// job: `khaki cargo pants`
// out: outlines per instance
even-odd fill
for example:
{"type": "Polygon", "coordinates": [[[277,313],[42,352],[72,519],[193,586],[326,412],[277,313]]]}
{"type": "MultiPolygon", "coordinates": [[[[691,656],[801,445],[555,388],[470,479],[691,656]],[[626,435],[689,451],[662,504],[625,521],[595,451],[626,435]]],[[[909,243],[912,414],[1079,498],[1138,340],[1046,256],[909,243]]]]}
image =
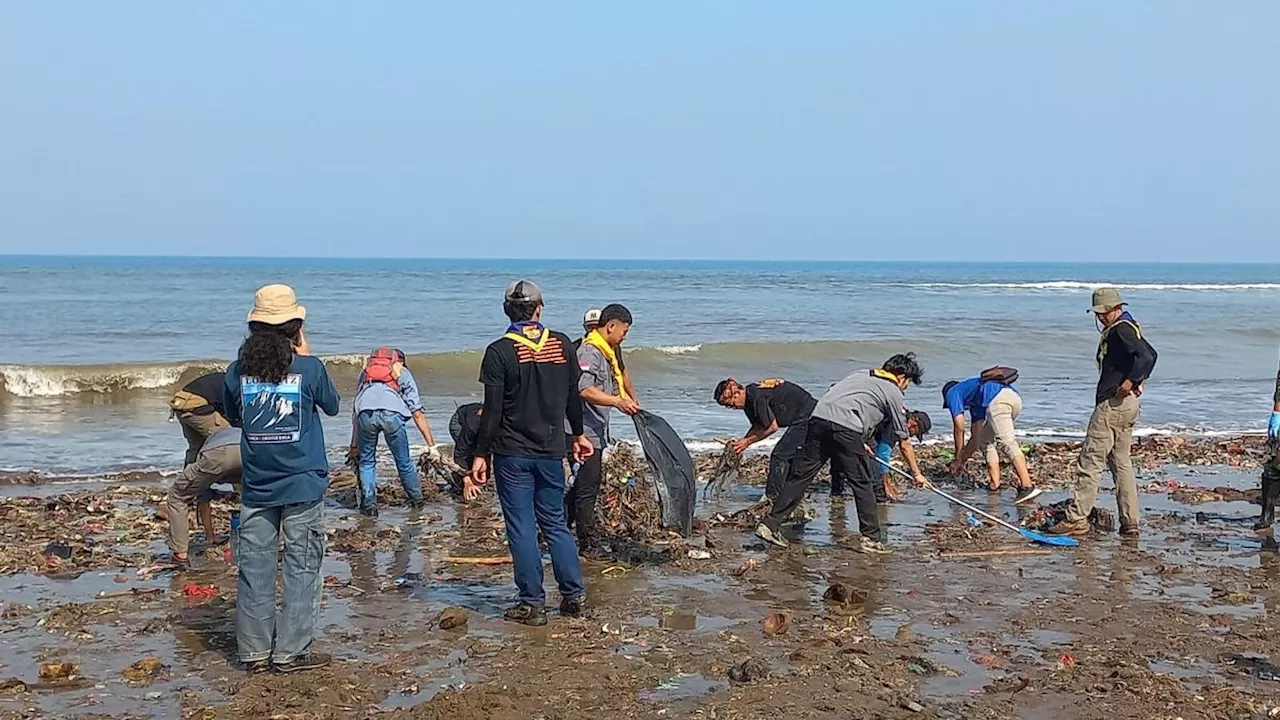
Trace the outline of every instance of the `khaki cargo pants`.
{"type": "Polygon", "coordinates": [[[1088,424],[1087,433],[1078,458],[1077,482],[1072,502],[1067,513],[1067,521],[1086,520],[1096,504],[1103,468],[1109,469],[1113,476],[1121,527],[1137,527],[1140,517],[1136,481],[1130,454],[1133,430],[1140,413],[1140,403],[1137,397],[1131,395],[1121,399],[1111,398],[1096,406],[1088,424]]]}
{"type": "Polygon", "coordinates": [[[1023,405],[1020,395],[1012,389],[1004,388],[993,398],[987,410],[986,420],[978,438],[978,448],[983,452],[989,466],[999,464],[999,452],[1003,451],[1007,459],[1011,462],[1017,457],[1023,455],[1020,445],[1016,438],[1014,422],[1021,412],[1023,405]]]}
{"type": "Polygon", "coordinates": [[[195,462],[188,464],[174,480],[166,496],[166,514],[169,527],[168,545],[172,553],[185,554],[188,550],[190,533],[189,510],[196,505],[200,496],[214,484],[223,483],[241,484],[242,467],[241,449],[238,442],[199,453],[195,462]]]}
{"type": "Polygon", "coordinates": [[[217,411],[198,415],[191,412],[177,412],[177,417],[188,445],[184,460],[184,466],[195,462],[201,448],[210,435],[219,430],[230,427],[229,422],[217,411]]]}

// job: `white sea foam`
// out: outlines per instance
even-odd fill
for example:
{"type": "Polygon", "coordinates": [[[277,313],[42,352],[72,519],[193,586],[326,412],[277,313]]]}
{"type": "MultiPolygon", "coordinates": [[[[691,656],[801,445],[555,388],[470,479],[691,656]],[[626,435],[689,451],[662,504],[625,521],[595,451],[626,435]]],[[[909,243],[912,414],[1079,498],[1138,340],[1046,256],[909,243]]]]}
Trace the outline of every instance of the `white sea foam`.
{"type": "Polygon", "coordinates": [[[684,345],[658,346],[653,349],[661,353],[671,355],[676,355],[697,354],[702,348],[701,344],[695,345],[684,345]]]}
{"type": "Polygon", "coordinates": [[[1146,291],[1238,291],[1261,290],[1280,290],[1280,283],[1225,283],[1221,284],[1209,283],[1147,283],[1113,284],[1101,282],[1061,281],[1043,281],[1041,282],[996,282],[962,283],[941,282],[909,283],[909,287],[934,288],[963,288],[1025,290],[1045,290],[1079,292],[1090,291],[1103,286],[1114,287],[1121,290],[1146,291]]]}

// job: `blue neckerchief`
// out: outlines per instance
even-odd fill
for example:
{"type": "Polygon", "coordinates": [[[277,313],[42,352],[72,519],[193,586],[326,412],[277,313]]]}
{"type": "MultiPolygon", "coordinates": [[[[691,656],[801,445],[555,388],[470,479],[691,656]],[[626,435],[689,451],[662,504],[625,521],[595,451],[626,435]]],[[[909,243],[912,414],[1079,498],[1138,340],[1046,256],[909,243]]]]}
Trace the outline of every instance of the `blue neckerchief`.
{"type": "Polygon", "coordinates": [[[531,328],[535,331],[531,337],[539,337],[545,329],[542,323],[535,321],[525,321],[510,324],[506,332],[524,335],[528,338],[530,335],[524,331],[531,328]]]}
{"type": "Polygon", "coordinates": [[[1136,319],[1126,310],[1125,310],[1117,321],[1118,322],[1128,320],[1126,321],[1133,322],[1136,326],[1137,322],[1136,319]]]}

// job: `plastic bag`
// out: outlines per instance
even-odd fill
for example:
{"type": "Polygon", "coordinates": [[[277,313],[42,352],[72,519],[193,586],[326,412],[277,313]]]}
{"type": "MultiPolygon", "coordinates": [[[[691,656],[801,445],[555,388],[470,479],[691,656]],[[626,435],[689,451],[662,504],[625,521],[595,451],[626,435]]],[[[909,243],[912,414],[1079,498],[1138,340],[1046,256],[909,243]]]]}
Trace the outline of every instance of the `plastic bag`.
{"type": "Polygon", "coordinates": [[[691,535],[696,493],[696,477],[692,459],[683,441],[665,420],[642,409],[632,417],[653,480],[664,525],[677,530],[684,538],[691,535]]]}

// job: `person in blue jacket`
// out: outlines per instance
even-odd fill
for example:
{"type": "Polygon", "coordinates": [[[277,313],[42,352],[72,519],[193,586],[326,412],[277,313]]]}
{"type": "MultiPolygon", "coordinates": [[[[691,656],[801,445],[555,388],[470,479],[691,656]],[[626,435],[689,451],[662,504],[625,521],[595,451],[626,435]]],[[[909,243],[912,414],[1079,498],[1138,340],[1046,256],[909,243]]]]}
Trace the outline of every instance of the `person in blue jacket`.
{"type": "MultiPolygon", "coordinates": [[[[907,411],[907,424],[908,434],[920,441],[930,430],[932,425],[930,416],[922,411],[907,411]]],[[[892,480],[890,471],[882,466],[882,482],[875,488],[877,504],[882,505],[897,501],[900,497],[892,480]]],[[[888,464],[891,460],[893,446],[897,445],[896,438],[890,433],[886,432],[880,436],[876,449],[876,456],[884,463],[888,464]]]]}
{"type": "Polygon", "coordinates": [[[242,505],[237,560],[239,572],[236,608],[236,634],[239,660],[250,672],[271,669],[285,673],[322,667],[332,661],[329,655],[311,650],[322,584],[320,569],[325,550],[324,497],[328,484],[328,464],[320,414],[337,416],[340,398],[321,360],[312,356],[302,328],[306,313],[289,286],[269,285],[258,290],[248,319],[249,333],[226,372],[224,391],[228,422],[241,429],[242,505]],[[277,577],[281,536],[283,540],[283,596],[277,613],[277,577]]]}

